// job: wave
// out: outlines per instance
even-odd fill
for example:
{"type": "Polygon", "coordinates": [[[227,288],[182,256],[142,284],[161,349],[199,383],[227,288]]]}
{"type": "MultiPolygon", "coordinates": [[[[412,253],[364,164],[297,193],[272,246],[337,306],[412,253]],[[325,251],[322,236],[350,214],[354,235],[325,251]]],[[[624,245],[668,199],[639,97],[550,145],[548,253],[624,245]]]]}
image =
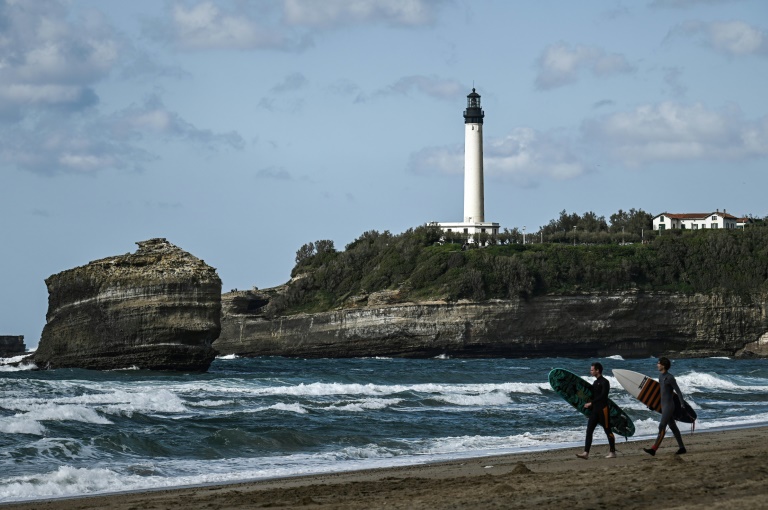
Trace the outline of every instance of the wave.
{"type": "Polygon", "coordinates": [[[33,363],[25,363],[16,365],[4,364],[0,364],[0,372],[15,372],[32,371],[38,369],[37,365],[33,363]]]}
{"type": "Polygon", "coordinates": [[[83,406],[67,405],[61,406],[39,405],[28,408],[27,412],[10,417],[0,417],[0,431],[11,433],[45,435],[45,427],[39,422],[48,421],[71,421],[107,425],[113,424],[112,422],[91,409],[83,406]]]}
{"type": "MultiPolygon", "coordinates": [[[[768,380],[761,378],[757,378],[741,377],[740,379],[755,384],[738,384],[735,377],[729,378],[722,377],[715,374],[710,374],[698,372],[691,372],[689,373],[676,376],[676,380],[681,390],[686,397],[689,395],[704,392],[722,391],[731,392],[763,392],[768,393],[768,380]]],[[[621,385],[615,377],[608,375],[603,376],[609,381],[612,391],[615,390],[625,391],[621,385]]],[[[595,378],[585,378],[588,382],[592,382],[595,378]]]]}
{"type": "Polygon", "coordinates": [[[454,394],[435,397],[436,400],[460,406],[496,406],[508,404],[512,402],[511,398],[506,393],[500,392],[491,392],[480,394],[454,394]]]}
{"type": "Polygon", "coordinates": [[[327,409],[331,410],[347,412],[362,412],[370,410],[379,410],[402,403],[403,399],[367,399],[353,402],[334,404],[328,407],[327,409]]]}
{"type": "Polygon", "coordinates": [[[452,384],[446,383],[431,383],[406,385],[396,384],[388,385],[384,384],[336,383],[302,383],[294,385],[272,386],[254,385],[246,386],[243,381],[222,385],[188,385],[171,387],[176,393],[198,393],[202,391],[209,391],[214,388],[217,392],[258,396],[296,396],[317,397],[347,395],[359,395],[382,396],[404,393],[449,394],[482,394],[497,391],[510,393],[533,394],[539,394],[552,389],[547,382],[525,383],[452,384]]]}
{"type": "Polygon", "coordinates": [[[563,440],[574,441],[583,439],[583,429],[573,430],[550,435],[476,436],[445,437],[420,440],[396,440],[387,445],[370,444],[313,454],[298,454],[263,458],[235,458],[212,460],[196,460],[158,459],[136,463],[116,464],[107,468],[99,466],[86,468],[61,466],[54,470],[38,474],[14,476],[0,480],[0,502],[19,501],[35,499],[68,497],[86,494],[112,493],[125,491],[254,480],[315,473],[329,473],[338,471],[421,464],[435,460],[517,451],[521,448],[541,448],[563,440]],[[157,473],[170,473],[164,476],[157,473]]]}
{"type": "Polygon", "coordinates": [[[90,494],[137,488],[142,486],[137,480],[127,477],[109,469],[75,468],[67,466],[61,466],[56,471],[35,475],[11,477],[0,482],[0,501],[14,501],[30,499],[63,497],[84,494],[90,494]]]}
{"type": "Polygon", "coordinates": [[[117,415],[130,417],[137,413],[142,414],[170,414],[187,413],[188,409],[180,398],[168,390],[162,390],[150,392],[127,392],[119,390],[100,394],[86,394],[69,397],[41,398],[5,398],[1,407],[18,413],[13,416],[0,417],[0,431],[6,433],[44,435],[46,430],[41,422],[51,421],[66,422],[79,422],[106,425],[114,423],[103,415],[117,415]]]}
{"type": "Polygon", "coordinates": [[[278,403],[273,405],[256,409],[257,412],[260,411],[270,410],[285,411],[291,412],[299,414],[307,414],[308,412],[306,408],[299,404],[278,403]]]}
{"type": "Polygon", "coordinates": [[[675,377],[683,393],[694,393],[702,391],[710,391],[747,392],[763,392],[768,393],[768,379],[752,378],[752,382],[763,382],[766,384],[746,385],[738,384],[732,379],[726,378],[711,374],[696,372],[692,372],[675,377]]]}
{"type": "Polygon", "coordinates": [[[41,436],[45,434],[45,427],[37,421],[28,417],[22,416],[14,416],[12,417],[4,417],[0,418],[0,432],[7,434],[24,434],[37,435],[41,436]]]}
{"type": "Polygon", "coordinates": [[[68,397],[40,398],[19,398],[4,401],[3,407],[19,411],[28,411],[42,407],[49,407],[53,409],[65,409],[68,405],[91,406],[97,410],[109,414],[123,414],[129,416],[135,413],[180,413],[187,412],[187,408],[182,399],[169,390],[154,388],[150,391],[132,391],[116,390],[100,393],[91,393],[68,397]]]}

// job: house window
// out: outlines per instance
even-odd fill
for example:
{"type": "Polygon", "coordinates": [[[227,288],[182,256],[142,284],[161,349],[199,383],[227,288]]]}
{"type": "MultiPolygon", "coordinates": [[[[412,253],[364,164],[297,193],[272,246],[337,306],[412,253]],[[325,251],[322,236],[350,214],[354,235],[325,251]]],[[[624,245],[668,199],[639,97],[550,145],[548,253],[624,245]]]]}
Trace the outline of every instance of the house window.
{"type": "Polygon", "coordinates": [[[660,222],[664,222],[665,220],[664,216],[660,216],[660,222]]]}
{"type": "Polygon", "coordinates": [[[468,228],[464,228],[463,230],[466,235],[468,232],[468,228]]]}
{"type": "Polygon", "coordinates": [[[698,229],[698,224],[693,224],[692,226],[694,230],[698,229]]]}
{"type": "Polygon", "coordinates": [[[712,223],[711,226],[712,229],[717,229],[718,227],[717,223],[712,223]]]}
{"type": "Polygon", "coordinates": [[[716,221],[717,220],[717,216],[713,215],[712,217],[713,218],[711,219],[716,221]]]}
{"type": "Polygon", "coordinates": [[[664,224],[660,224],[659,226],[659,230],[661,231],[665,230],[666,226],[664,224]]]}
{"type": "Polygon", "coordinates": [[[485,228],[481,228],[481,233],[485,233],[486,231],[486,229],[485,228]]]}

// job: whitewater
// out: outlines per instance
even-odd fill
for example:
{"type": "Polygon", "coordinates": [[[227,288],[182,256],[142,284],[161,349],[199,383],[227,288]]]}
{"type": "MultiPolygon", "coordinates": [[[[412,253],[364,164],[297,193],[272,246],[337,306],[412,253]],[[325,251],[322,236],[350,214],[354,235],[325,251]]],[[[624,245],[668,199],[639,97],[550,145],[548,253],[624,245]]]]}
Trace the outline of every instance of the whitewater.
{"type": "MultiPolygon", "coordinates": [[[[11,366],[0,360],[0,502],[7,502],[240,481],[421,463],[442,460],[582,445],[587,420],[551,390],[547,375],[552,368],[566,368],[589,380],[589,363],[600,360],[611,385],[610,397],[632,417],[637,433],[628,442],[618,437],[617,449],[637,449],[657,434],[658,416],[624,391],[610,372],[615,368],[634,370],[656,377],[654,358],[625,360],[620,357],[596,359],[445,359],[411,360],[380,358],[303,360],[273,357],[249,359],[229,356],[216,359],[206,374],[184,374],[130,369],[106,372],[69,369],[37,371],[33,365],[11,366]]],[[[706,359],[675,360],[672,370],[686,398],[699,415],[696,431],[768,425],[768,360],[706,359]]],[[[601,431],[595,432],[595,445],[606,443],[601,431]]]]}

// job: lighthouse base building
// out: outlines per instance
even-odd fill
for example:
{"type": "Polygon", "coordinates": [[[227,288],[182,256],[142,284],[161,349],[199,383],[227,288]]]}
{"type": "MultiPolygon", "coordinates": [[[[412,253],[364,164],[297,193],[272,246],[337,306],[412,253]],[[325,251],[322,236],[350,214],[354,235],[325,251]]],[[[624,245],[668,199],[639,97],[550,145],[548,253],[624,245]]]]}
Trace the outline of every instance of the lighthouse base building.
{"type": "MultiPolygon", "coordinates": [[[[482,222],[478,223],[470,222],[437,222],[429,224],[431,225],[438,226],[444,233],[454,233],[466,234],[471,236],[475,234],[486,234],[496,236],[499,232],[499,223],[491,222],[482,222]]],[[[473,242],[471,237],[468,242],[473,242]]]]}
{"type": "Polygon", "coordinates": [[[444,233],[453,233],[466,234],[472,243],[474,234],[486,234],[495,237],[499,232],[499,223],[486,222],[484,216],[484,187],[483,164],[483,123],[484,113],[481,107],[480,96],[473,88],[471,93],[467,97],[467,107],[464,112],[465,126],[464,197],[464,220],[460,222],[448,222],[430,223],[439,227],[444,233]]]}

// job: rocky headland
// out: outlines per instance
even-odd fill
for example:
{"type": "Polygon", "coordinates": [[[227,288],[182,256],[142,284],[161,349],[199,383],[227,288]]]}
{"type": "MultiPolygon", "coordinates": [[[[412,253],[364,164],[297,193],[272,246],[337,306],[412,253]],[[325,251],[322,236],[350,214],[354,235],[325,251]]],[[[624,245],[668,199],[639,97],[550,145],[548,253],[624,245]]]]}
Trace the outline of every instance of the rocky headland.
{"type": "Polygon", "coordinates": [[[728,356],[743,357],[768,357],[768,296],[741,297],[736,295],[630,291],[538,296],[526,299],[448,302],[444,301],[404,302],[396,290],[351,297],[344,307],[329,312],[271,317],[270,302],[281,288],[226,293],[222,298],[222,332],[214,346],[219,353],[246,356],[276,355],[307,358],[377,356],[420,358],[444,355],[454,357],[599,357],[617,355],[632,357],[667,355],[679,357],[728,356]]]}
{"type": "Polygon", "coordinates": [[[91,369],[117,369],[133,367],[156,370],[206,371],[217,354],[211,346],[220,333],[221,281],[214,268],[164,239],[158,238],[136,243],[139,248],[135,253],[105,258],[50,276],[46,281],[49,294],[47,320],[34,359],[39,369],[73,367],[91,369]]]}

